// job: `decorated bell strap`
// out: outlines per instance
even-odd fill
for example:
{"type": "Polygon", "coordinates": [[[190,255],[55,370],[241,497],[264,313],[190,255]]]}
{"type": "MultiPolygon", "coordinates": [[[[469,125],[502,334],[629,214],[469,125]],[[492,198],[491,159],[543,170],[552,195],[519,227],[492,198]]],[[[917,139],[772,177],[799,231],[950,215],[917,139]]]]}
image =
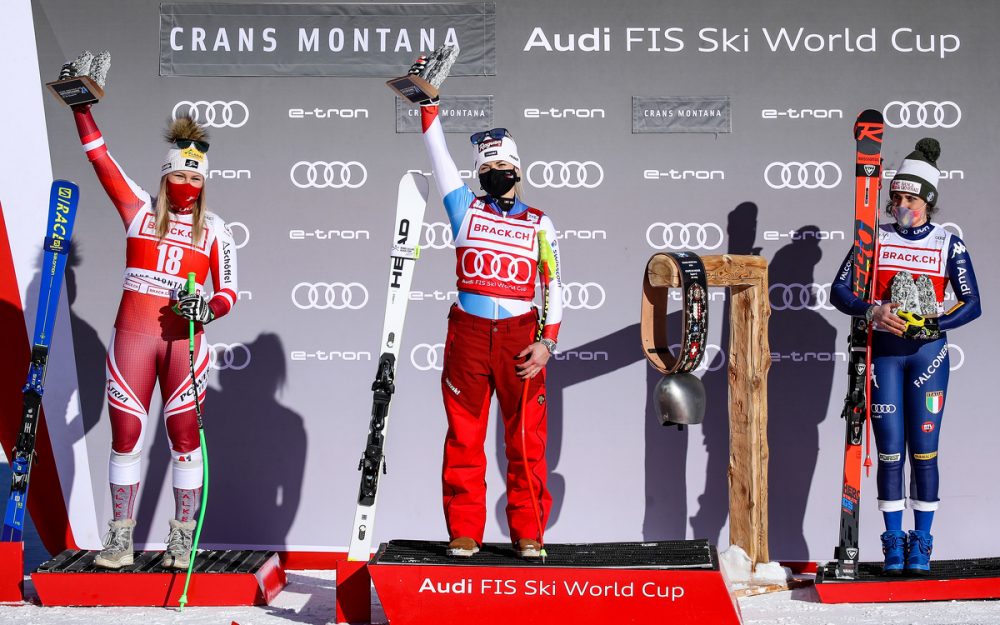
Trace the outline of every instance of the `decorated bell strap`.
{"type": "Polygon", "coordinates": [[[647,264],[644,277],[641,319],[641,331],[644,355],[653,367],[665,374],[694,371],[700,364],[704,355],[708,324],[707,277],[704,265],[700,257],[692,252],[654,254],[647,264]],[[669,296],[669,286],[657,286],[679,282],[682,290],[682,336],[676,357],[671,350],[667,330],[667,307],[669,296]],[[651,283],[651,275],[657,279],[651,283]]]}

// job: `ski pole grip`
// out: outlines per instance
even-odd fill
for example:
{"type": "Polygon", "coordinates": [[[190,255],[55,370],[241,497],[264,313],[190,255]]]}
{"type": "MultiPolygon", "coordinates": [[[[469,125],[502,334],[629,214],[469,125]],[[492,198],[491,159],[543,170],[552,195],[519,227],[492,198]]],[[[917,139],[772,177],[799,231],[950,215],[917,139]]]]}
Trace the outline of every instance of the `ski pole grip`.
{"type": "MultiPolygon", "coordinates": [[[[186,290],[188,294],[194,294],[196,291],[196,276],[195,272],[189,272],[187,279],[186,290]]],[[[189,349],[192,353],[195,348],[195,339],[194,320],[189,321],[189,349]]]]}

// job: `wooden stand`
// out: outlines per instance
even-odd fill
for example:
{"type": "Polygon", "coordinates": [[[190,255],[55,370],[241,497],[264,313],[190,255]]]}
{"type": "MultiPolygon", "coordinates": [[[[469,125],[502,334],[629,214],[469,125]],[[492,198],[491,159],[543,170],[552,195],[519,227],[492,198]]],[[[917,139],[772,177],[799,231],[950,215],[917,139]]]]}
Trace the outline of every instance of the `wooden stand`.
{"type": "MultiPolygon", "coordinates": [[[[768,534],[767,466],[769,453],[767,442],[767,374],[771,362],[767,330],[770,313],[766,259],[758,256],[714,255],[702,257],[707,273],[709,287],[726,287],[730,289],[730,340],[728,356],[730,444],[729,481],[730,542],[743,548],[754,563],[769,561],[768,534]]],[[[663,254],[654,254],[648,262],[644,276],[641,312],[641,330],[644,355],[657,370],[666,370],[666,364],[660,355],[670,345],[666,331],[668,288],[680,288],[680,277],[673,262],[663,254]]]]}

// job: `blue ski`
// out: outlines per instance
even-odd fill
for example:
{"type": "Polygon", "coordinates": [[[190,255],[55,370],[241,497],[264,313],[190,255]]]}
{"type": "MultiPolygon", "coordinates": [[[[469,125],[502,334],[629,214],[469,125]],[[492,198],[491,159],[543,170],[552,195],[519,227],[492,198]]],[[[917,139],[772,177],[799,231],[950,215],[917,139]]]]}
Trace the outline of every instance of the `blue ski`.
{"type": "Polygon", "coordinates": [[[0,541],[13,542],[22,540],[30,474],[35,453],[35,441],[50,343],[55,321],[79,197],[79,190],[76,184],[63,180],[55,180],[51,188],[48,223],[43,247],[44,255],[41,270],[41,282],[27,382],[23,389],[24,398],[21,428],[13,451],[11,464],[12,480],[0,541]]]}

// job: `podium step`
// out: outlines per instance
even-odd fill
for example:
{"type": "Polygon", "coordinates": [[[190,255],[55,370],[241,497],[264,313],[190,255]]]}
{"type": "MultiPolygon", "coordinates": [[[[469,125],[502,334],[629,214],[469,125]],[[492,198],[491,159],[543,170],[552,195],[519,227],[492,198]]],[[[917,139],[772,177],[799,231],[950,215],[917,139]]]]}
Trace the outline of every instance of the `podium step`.
{"type": "Polygon", "coordinates": [[[388,620],[394,625],[509,625],[512,621],[521,624],[651,622],[703,622],[721,625],[742,624],[737,601],[729,590],[719,566],[716,549],[706,541],[675,541],[632,543],[548,544],[546,563],[520,559],[510,544],[483,544],[481,551],[469,559],[447,557],[445,542],[395,540],[381,545],[368,567],[388,620]]]}
{"type": "Polygon", "coordinates": [[[816,587],[821,603],[856,603],[934,601],[944,601],[966,599],[1000,599],[1000,557],[962,560],[932,560],[929,574],[922,576],[886,576],[881,573],[881,562],[864,562],[859,564],[859,574],[856,580],[843,580],[835,578],[835,562],[828,563],[817,570],[816,587]]]}
{"type": "MultiPolygon", "coordinates": [[[[115,571],[94,566],[94,560],[99,551],[67,550],[40,566],[30,575],[42,605],[50,606],[177,606],[182,593],[186,572],[162,567],[160,563],[163,552],[154,551],[137,552],[133,564],[115,571]]],[[[188,591],[188,606],[220,606],[267,605],[286,586],[286,576],[275,551],[207,550],[199,552],[188,591]]]]}

